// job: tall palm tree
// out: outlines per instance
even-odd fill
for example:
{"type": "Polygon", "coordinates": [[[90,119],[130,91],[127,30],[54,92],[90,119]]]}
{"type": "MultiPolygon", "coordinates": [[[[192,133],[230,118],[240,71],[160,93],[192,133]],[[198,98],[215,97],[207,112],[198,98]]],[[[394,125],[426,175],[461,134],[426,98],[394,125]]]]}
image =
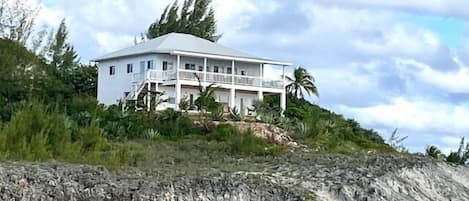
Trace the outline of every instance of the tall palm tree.
{"type": "Polygon", "coordinates": [[[315,80],[313,76],[303,67],[300,66],[294,70],[293,74],[293,78],[288,76],[286,76],[286,78],[289,83],[286,87],[287,92],[293,95],[298,98],[304,98],[304,91],[309,95],[313,94],[319,97],[319,93],[317,88],[315,84],[315,80]]]}

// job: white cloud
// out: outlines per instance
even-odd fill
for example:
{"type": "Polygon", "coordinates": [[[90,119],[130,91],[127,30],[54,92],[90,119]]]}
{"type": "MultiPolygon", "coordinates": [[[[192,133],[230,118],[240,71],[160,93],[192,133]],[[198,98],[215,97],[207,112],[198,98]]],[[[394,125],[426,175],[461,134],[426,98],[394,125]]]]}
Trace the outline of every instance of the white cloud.
{"type": "Polygon", "coordinates": [[[417,12],[424,12],[428,14],[435,14],[451,16],[463,16],[469,18],[469,14],[467,13],[467,9],[469,6],[469,2],[462,0],[422,0],[402,1],[396,0],[392,1],[386,0],[352,0],[354,1],[346,0],[321,0],[324,2],[331,3],[335,3],[339,5],[357,6],[364,7],[386,8],[391,9],[401,10],[405,10],[417,12]]]}
{"type": "Polygon", "coordinates": [[[99,50],[102,54],[109,53],[109,52],[129,46],[128,44],[132,44],[133,40],[134,42],[134,38],[130,35],[119,35],[114,33],[106,32],[97,32],[95,36],[97,42],[100,48],[99,50]],[[118,41],[120,42],[115,42],[118,41]]]}
{"type": "Polygon", "coordinates": [[[469,119],[469,108],[462,105],[456,105],[444,102],[437,102],[430,100],[410,100],[404,97],[393,97],[390,104],[382,104],[361,108],[352,108],[345,105],[339,105],[340,110],[356,118],[361,122],[367,125],[378,125],[392,128],[394,127],[417,131],[429,131],[436,134],[440,133],[469,133],[469,121],[464,121],[464,119],[469,119]]]}
{"type": "Polygon", "coordinates": [[[469,93],[469,67],[465,66],[461,62],[456,56],[454,59],[455,64],[459,64],[459,68],[457,70],[444,72],[436,70],[427,64],[416,61],[412,59],[396,59],[396,64],[402,72],[406,72],[411,73],[415,76],[422,81],[446,91],[453,93],[469,93]],[[416,69],[416,73],[413,69],[409,69],[410,66],[416,69]]]}

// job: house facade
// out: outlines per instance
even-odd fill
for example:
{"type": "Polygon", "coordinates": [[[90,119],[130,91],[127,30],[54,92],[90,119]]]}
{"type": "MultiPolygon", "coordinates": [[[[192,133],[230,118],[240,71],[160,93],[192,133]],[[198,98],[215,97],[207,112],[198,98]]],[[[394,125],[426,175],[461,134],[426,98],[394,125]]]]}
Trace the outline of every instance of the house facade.
{"type": "Polygon", "coordinates": [[[186,99],[192,105],[197,98],[199,93],[198,88],[199,84],[197,76],[204,86],[215,83],[216,89],[214,98],[226,108],[237,108],[242,114],[249,115],[249,109],[255,100],[262,100],[265,95],[280,95],[280,107],[285,110],[286,104],[285,83],[284,76],[285,68],[291,65],[290,63],[270,60],[252,56],[188,34],[171,33],[94,59],[98,67],[98,102],[108,105],[114,104],[120,101],[142,99],[150,109],[151,100],[150,91],[162,93],[165,101],[156,107],[161,110],[171,108],[178,110],[181,100],[186,99]],[[283,73],[273,78],[264,77],[267,65],[269,69],[280,68],[283,73]]]}

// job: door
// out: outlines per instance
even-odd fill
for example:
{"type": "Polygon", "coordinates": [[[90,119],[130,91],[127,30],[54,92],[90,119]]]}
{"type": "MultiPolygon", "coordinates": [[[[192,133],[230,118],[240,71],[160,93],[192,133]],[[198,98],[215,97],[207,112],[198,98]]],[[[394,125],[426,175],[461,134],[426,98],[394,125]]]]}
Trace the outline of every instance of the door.
{"type": "Polygon", "coordinates": [[[145,73],[145,61],[141,61],[140,64],[140,73],[143,74],[145,73]]]}

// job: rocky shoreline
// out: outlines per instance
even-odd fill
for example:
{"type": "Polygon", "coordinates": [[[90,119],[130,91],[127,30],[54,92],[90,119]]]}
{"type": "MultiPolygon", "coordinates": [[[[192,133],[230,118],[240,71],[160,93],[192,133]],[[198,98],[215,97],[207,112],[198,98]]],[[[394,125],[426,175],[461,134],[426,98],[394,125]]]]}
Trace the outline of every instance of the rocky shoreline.
{"type": "MultiPolygon", "coordinates": [[[[469,171],[467,167],[454,166],[420,157],[410,156],[370,155],[360,155],[355,156],[335,155],[322,155],[296,156],[304,160],[298,160],[293,157],[286,157],[270,166],[266,166],[263,171],[253,172],[242,171],[210,174],[208,169],[206,175],[192,175],[173,177],[164,181],[155,180],[150,172],[129,168],[109,171],[102,167],[82,165],[63,164],[54,162],[46,163],[25,163],[5,162],[0,164],[0,200],[7,200],[169,200],[227,200],[231,201],[252,200],[287,200],[291,201],[304,200],[359,200],[368,201],[375,200],[379,201],[390,200],[433,200],[438,201],[445,200],[458,201],[469,200],[469,171]]],[[[158,172],[163,175],[168,173],[158,172]]]]}

